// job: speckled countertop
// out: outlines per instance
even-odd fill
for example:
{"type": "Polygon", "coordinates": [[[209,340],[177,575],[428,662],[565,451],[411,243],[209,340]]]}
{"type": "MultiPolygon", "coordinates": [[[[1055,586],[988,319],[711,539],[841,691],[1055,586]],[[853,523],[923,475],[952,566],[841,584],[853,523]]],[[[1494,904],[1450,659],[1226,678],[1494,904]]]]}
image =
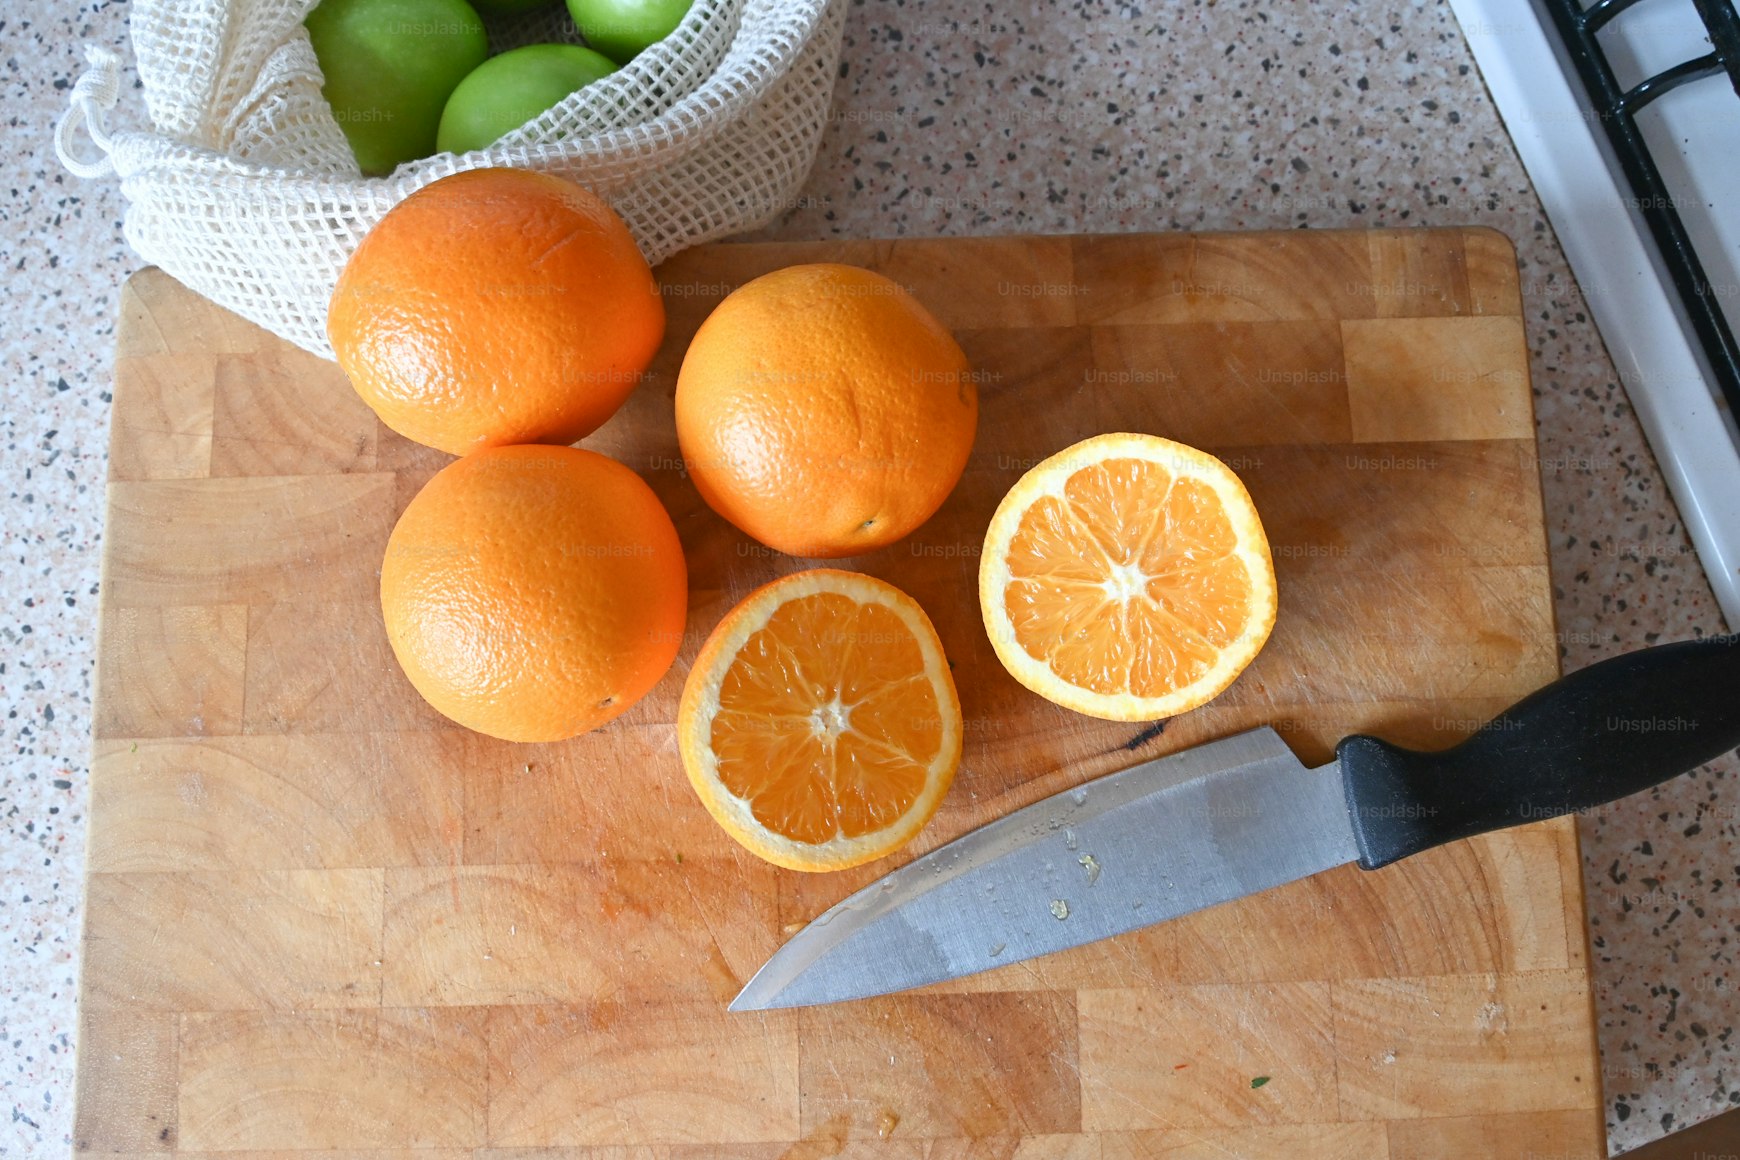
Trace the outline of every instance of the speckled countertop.
{"type": "MultiPolygon", "coordinates": [[[[849,21],[832,126],[805,194],[769,237],[1488,224],[1512,236],[1521,255],[1563,660],[1568,670],[1631,647],[1722,630],[1720,616],[1611,365],[1451,13],[1442,1],[1189,0],[1135,5],[1030,0],[855,1],[849,21]]],[[[121,203],[114,185],[73,180],[54,161],[50,136],[86,41],[124,48],[125,3],[46,0],[0,15],[8,123],[1,238],[5,517],[0,529],[0,702],[9,756],[0,772],[3,961],[0,965],[0,1156],[63,1155],[68,1147],[92,660],[113,324],[119,282],[139,264],[120,240],[121,203]]],[[[1582,819],[1609,1133],[1616,1153],[1740,1103],[1732,1038],[1740,1013],[1734,942],[1740,915],[1740,792],[1732,759],[1582,819]]]]}

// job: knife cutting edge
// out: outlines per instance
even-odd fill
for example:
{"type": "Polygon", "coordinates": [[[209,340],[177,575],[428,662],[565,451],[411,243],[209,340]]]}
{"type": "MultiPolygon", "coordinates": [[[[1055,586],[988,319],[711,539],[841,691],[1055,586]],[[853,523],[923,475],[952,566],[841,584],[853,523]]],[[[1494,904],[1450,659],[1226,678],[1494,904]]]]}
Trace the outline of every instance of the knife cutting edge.
{"type": "Polygon", "coordinates": [[[836,904],[795,935],[755,974],[730,1006],[733,1011],[803,1006],[874,996],[967,975],[1141,928],[1352,862],[1369,871],[1449,841],[1591,808],[1647,788],[1740,747],[1740,635],[1669,644],[1627,653],[1578,671],[1527,696],[1450,750],[1420,754],[1362,734],[1342,739],[1330,764],[1308,770],[1269,726],[1134,765],[1019,809],[922,856],[836,904]]]}

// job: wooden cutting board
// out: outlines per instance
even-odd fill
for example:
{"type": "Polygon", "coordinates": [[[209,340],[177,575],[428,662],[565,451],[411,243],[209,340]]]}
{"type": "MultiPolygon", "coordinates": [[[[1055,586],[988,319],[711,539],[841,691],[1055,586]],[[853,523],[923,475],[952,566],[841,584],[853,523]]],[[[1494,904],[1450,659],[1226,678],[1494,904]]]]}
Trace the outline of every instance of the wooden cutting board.
{"type": "Polygon", "coordinates": [[[1269,721],[1311,763],[1350,730],[1445,746],[1558,672],[1517,267],[1504,237],[1474,230],[720,245],[693,250],[663,267],[671,333],[652,377],[589,444],[640,470],[675,516],[694,588],[684,655],[652,695],[606,730],[559,745],[515,746],[463,732],[427,709],[396,669],[378,620],[377,570],[394,516],[445,458],[382,429],[338,372],[147,270],[127,286],[119,342],[100,636],[76,1149],[88,1153],[596,1160],[1241,1157],[1605,1156],[1575,829],[1567,818],[1458,843],[1374,874],[1348,868],[1109,942],[906,995],[817,1009],[729,1015],[726,1001],[796,926],[898,862],[1041,796],[1145,758],[1269,721]],[[705,508],[682,470],[672,427],[673,372],[697,323],[732,286],[773,267],[820,258],[866,264],[907,285],[955,331],[982,374],[982,427],[969,471],[944,509],[912,538],[851,565],[902,585],[931,613],[955,668],[966,720],[965,764],[942,812],[910,851],[867,868],[821,877],[779,871],[740,852],[691,798],[670,728],[688,661],[723,611],[756,584],[804,565],[753,545],[705,508]],[[1247,481],[1274,543],[1282,612],[1267,651],[1222,699],[1161,728],[1093,721],[1043,703],[1004,674],[981,632],[974,585],[980,536],[995,502],[1026,467],[1078,438],[1114,429],[1156,432],[1215,450],[1247,481]]]}

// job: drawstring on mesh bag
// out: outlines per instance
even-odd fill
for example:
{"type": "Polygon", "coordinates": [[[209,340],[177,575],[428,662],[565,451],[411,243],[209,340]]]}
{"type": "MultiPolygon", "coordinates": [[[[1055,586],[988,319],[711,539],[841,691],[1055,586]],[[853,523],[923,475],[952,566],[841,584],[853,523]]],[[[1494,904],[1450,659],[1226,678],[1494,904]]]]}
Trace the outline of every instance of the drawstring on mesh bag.
{"type": "Polygon", "coordinates": [[[83,50],[89,68],[75,82],[68,107],[57,124],[54,136],[56,154],[63,165],[76,176],[87,179],[108,176],[115,172],[111,157],[113,142],[106,128],[106,114],[116,106],[119,97],[120,63],[118,55],[108,49],[87,44],[83,50]],[[80,124],[101,155],[95,160],[82,160],[72,150],[72,140],[74,127],[80,124]]]}

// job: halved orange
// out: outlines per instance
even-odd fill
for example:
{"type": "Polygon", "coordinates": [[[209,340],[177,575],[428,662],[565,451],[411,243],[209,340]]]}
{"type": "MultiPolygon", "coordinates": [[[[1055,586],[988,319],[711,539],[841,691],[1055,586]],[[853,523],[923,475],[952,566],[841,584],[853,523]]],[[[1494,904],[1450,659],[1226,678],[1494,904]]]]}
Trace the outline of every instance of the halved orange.
{"type": "Polygon", "coordinates": [[[1254,505],[1238,477],[1219,460],[1197,449],[1152,435],[1115,433],[1089,438],[1041,462],[1019,480],[998,506],[987,531],[979,575],[981,611],[992,646],[1009,672],[1027,688],[1062,706],[1091,716],[1124,721],[1160,719],[1200,706],[1224,690],[1255,657],[1274,627],[1277,597],[1270,549],[1254,505]]]}
{"type": "Polygon", "coordinates": [[[959,765],[963,726],[958,698],[940,642],[925,612],[911,597],[884,581],[856,573],[818,568],[790,575],[756,590],[728,613],[704,644],[687,679],[679,710],[678,742],[685,769],[704,806],[730,835],[758,856],[788,869],[816,871],[849,867],[883,856],[909,841],[934,814],[959,765]]]}

